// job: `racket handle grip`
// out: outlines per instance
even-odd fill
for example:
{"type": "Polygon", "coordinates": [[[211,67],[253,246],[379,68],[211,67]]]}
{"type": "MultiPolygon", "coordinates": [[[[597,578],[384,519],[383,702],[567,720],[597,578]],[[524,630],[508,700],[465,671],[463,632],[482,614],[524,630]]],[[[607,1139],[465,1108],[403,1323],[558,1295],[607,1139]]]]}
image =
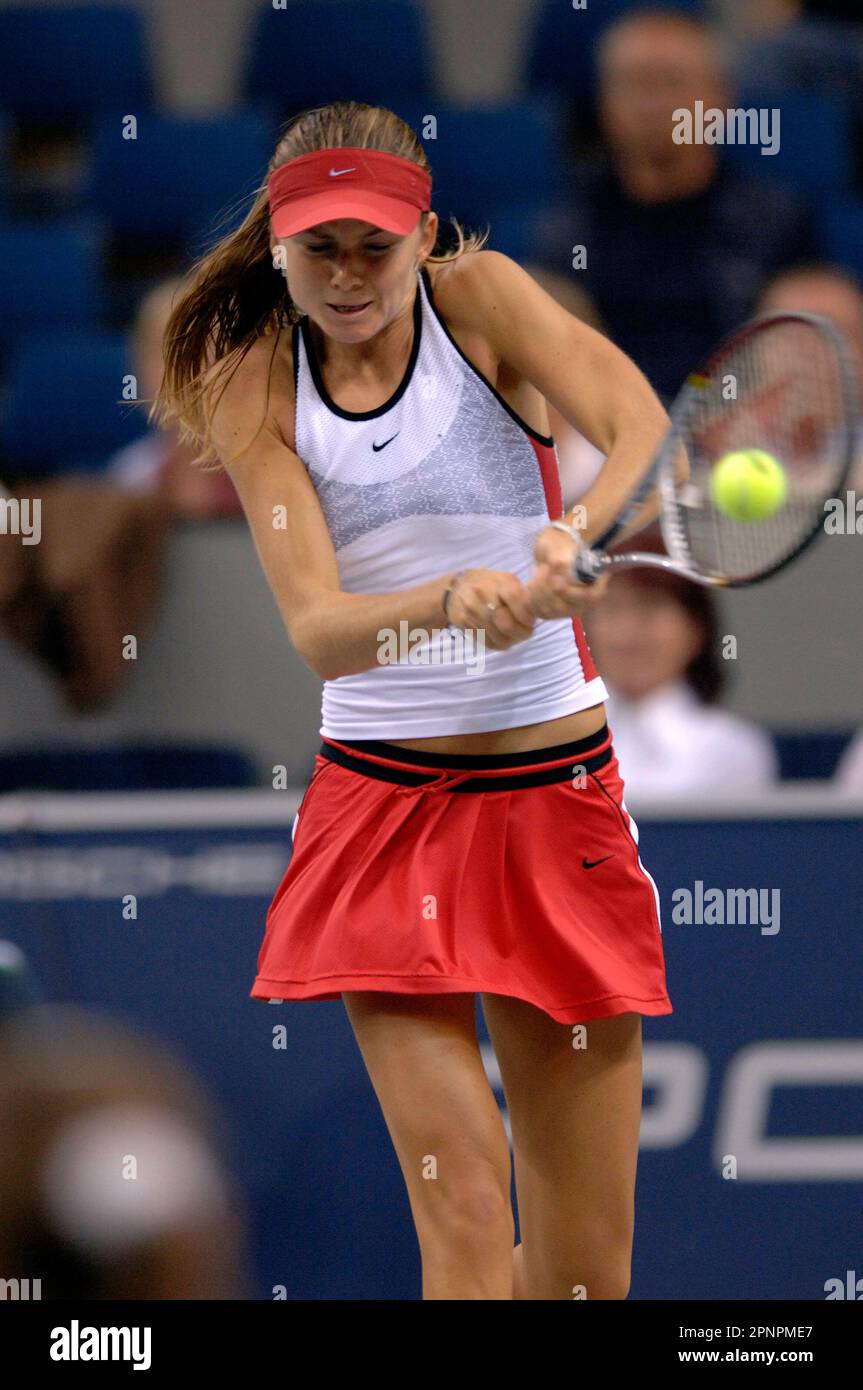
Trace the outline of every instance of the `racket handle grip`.
{"type": "Polygon", "coordinates": [[[577,552],[572,565],[572,576],[575,581],[584,584],[592,584],[599,576],[603,568],[601,555],[585,546],[577,552]]]}

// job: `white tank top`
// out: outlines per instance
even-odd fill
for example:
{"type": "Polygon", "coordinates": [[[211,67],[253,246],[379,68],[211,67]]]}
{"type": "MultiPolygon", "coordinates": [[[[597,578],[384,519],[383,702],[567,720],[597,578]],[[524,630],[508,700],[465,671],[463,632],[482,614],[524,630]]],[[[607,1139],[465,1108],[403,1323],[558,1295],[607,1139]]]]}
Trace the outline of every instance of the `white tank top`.
{"type": "MultiPolygon", "coordinates": [[[[381,594],[413,588],[449,571],[480,567],[510,572],[525,583],[534,569],[533,548],[538,530],[562,513],[559,468],[553,440],[531,430],[459,348],[435,306],[428,270],[420,267],[414,309],[414,341],[402,381],[384,405],[367,412],[348,411],[333,403],[322,378],[306,316],[293,326],[296,450],[312,478],[334,546],[343,591],[381,594]]],[[[401,645],[390,647],[390,662],[324,682],[320,734],[335,739],[419,738],[498,730],[554,719],[605,701],[608,691],[596,672],[579,619],[537,620],[532,636],[504,651],[454,651],[442,612],[437,627],[412,635],[404,624],[401,645]]]]}

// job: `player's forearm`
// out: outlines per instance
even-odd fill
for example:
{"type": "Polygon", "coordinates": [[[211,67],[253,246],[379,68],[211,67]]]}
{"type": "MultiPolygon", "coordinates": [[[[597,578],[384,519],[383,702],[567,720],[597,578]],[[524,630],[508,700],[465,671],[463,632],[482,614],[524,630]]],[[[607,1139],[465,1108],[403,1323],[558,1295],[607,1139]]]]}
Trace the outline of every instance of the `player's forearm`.
{"type": "MultiPolygon", "coordinates": [[[[643,531],[652,522],[656,520],[660,512],[660,497],[658,488],[653,486],[635,517],[614,538],[612,544],[617,546],[643,531]]],[[[587,545],[598,538],[592,535],[590,540],[586,540],[587,545]]]]}
{"type": "Polygon", "coordinates": [[[433,630],[446,627],[447,619],[443,612],[442,599],[453,572],[449,572],[422,585],[397,592],[375,594],[327,593],[306,606],[301,622],[294,624],[291,633],[293,644],[302,658],[321,679],[331,679],[372,669],[385,658],[387,633],[393,634],[389,642],[398,641],[400,656],[403,640],[409,640],[413,629],[433,630]]]}
{"type": "MultiPolygon", "coordinates": [[[[640,412],[637,419],[631,418],[619,426],[603,467],[589,490],[564,518],[579,530],[586,544],[594,543],[614,522],[626,506],[645,474],[670,425],[670,420],[658,400],[651,393],[646,409],[640,412]]],[[[630,523],[622,535],[629,535],[641,529],[659,514],[658,493],[654,487],[645,500],[636,522],[630,523]]]]}

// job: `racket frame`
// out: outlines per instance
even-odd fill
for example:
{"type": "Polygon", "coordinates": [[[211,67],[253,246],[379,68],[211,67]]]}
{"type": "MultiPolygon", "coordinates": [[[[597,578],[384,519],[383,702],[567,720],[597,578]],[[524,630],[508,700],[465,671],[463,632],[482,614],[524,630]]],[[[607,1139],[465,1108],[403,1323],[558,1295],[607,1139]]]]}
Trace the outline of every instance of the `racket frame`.
{"type": "Polygon", "coordinates": [[[860,395],[855,368],[843,334],[833,322],[823,316],[801,311],[757,315],[727,336],[715,348],[701,371],[690,373],[669,410],[670,427],[637,488],[617,518],[592,547],[582,546],[573,559],[572,576],[576,582],[593,583],[605,569],[640,567],[662,568],[705,586],[727,588],[747,587],[759,583],[786,567],[808,547],[823,528],[823,510],[792,552],[755,575],[737,578],[707,573],[694,566],[678,517],[678,486],[674,465],[679,446],[685,447],[685,433],[695,404],[723,356],[768,325],[784,322],[810,323],[831,343],[839,370],[840,391],[843,404],[844,464],[835,490],[843,489],[854,461],[860,415],[860,395]],[[634,519],[654,484],[659,486],[660,530],[669,556],[636,551],[616,556],[605,554],[607,546],[634,519]]]}

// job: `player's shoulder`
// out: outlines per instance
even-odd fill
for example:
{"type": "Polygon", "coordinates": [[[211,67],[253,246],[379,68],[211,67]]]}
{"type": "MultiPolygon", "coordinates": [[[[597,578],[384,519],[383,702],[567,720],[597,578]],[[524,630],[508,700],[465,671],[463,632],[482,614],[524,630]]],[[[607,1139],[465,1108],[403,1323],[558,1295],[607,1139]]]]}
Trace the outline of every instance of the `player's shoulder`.
{"type": "Polygon", "coordinates": [[[242,353],[229,352],[216,356],[211,344],[201,364],[202,379],[208,388],[229,381],[236,384],[231,387],[231,396],[237,396],[254,387],[259,378],[266,379],[267,366],[273,356],[275,341],[273,334],[261,334],[243,347],[242,353]]]}
{"type": "Polygon", "coordinates": [[[495,303],[524,284],[527,273],[519,264],[503,253],[489,249],[464,252],[453,260],[429,267],[436,305],[450,324],[467,329],[477,329],[482,327],[495,303]]]}
{"type": "Polygon", "coordinates": [[[290,333],[283,330],[278,336],[271,333],[260,335],[231,363],[225,358],[210,362],[205,366],[205,379],[210,392],[212,440],[222,457],[226,449],[234,449],[240,439],[255,433],[263,420],[279,417],[291,391],[293,378],[290,362],[285,360],[285,352],[290,353],[290,333]]]}
{"type": "Polygon", "coordinates": [[[457,316],[461,308],[468,311],[492,289],[496,286],[516,283],[525,273],[517,262],[500,252],[486,249],[475,252],[464,252],[455,259],[427,267],[435,294],[435,303],[445,304],[457,316]]]}

